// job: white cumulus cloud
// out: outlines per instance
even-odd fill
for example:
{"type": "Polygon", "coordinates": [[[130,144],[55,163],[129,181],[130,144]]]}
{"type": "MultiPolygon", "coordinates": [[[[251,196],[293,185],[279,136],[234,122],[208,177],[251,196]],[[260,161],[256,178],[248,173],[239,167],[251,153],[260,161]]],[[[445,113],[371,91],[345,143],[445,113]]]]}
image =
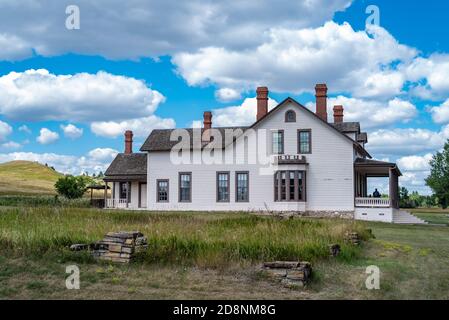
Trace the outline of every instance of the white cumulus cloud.
{"type": "Polygon", "coordinates": [[[418,128],[395,129],[391,130],[382,129],[369,133],[369,141],[367,148],[369,151],[378,156],[382,156],[397,155],[397,156],[423,153],[424,152],[433,152],[443,147],[449,136],[449,125],[445,125],[440,131],[433,131],[428,129],[418,128]]]}
{"type": "Polygon", "coordinates": [[[23,125],[21,126],[17,129],[21,132],[23,132],[27,134],[31,134],[32,132],[27,125],[23,125]]]}
{"type": "Polygon", "coordinates": [[[118,152],[117,150],[110,148],[97,148],[88,152],[88,156],[92,159],[100,161],[111,161],[114,159],[118,152]]]}
{"type": "Polygon", "coordinates": [[[46,128],[42,128],[39,135],[36,139],[37,142],[44,145],[50,144],[56,142],[59,138],[59,134],[46,128]]]}
{"type": "Polygon", "coordinates": [[[217,98],[217,100],[224,102],[233,101],[241,98],[241,93],[237,90],[229,88],[220,88],[222,89],[218,89],[215,93],[215,97],[217,98]]]}
{"type": "Polygon", "coordinates": [[[49,120],[86,122],[99,121],[114,121],[147,116],[151,115],[165,98],[162,94],[155,90],[150,89],[143,81],[124,76],[113,75],[105,72],[99,72],[95,74],[81,73],[70,75],[55,75],[44,69],[28,70],[24,72],[13,72],[0,77],[0,113],[8,118],[24,121],[45,121],[49,120]]]}
{"type": "Polygon", "coordinates": [[[176,124],[174,120],[169,118],[165,119],[152,115],[152,116],[118,122],[111,121],[93,122],[91,125],[91,131],[96,135],[105,137],[114,138],[124,134],[125,130],[132,130],[136,137],[147,137],[153,129],[161,129],[174,128],[176,124]]]}
{"type": "Polygon", "coordinates": [[[83,134],[83,129],[81,128],[79,128],[72,124],[67,124],[69,125],[62,125],[60,126],[63,131],[65,136],[72,139],[76,139],[82,136],[83,134]]]}
{"type": "Polygon", "coordinates": [[[64,28],[65,8],[74,2],[67,0],[52,1],[42,0],[25,1],[0,1],[0,29],[6,40],[0,40],[0,58],[12,59],[21,58],[26,54],[31,55],[33,49],[38,55],[53,56],[70,52],[91,55],[99,55],[115,59],[135,59],[141,57],[168,55],[181,51],[187,51],[206,46],[225,46],[231,48],[248,48],[262,43],[266,38],[266,31],[271,28],[288,27],[300,28],[317,26],[332,18],[335,12],[343,10],[350,5],[351,0],[298,0],[294,1],[278,0],[274,6],[272,1],[264,0],[231,1],[217,0],[191,0],[187,1],[165,0],[96,0],[95,3],[89,0],[79,0],[75,3],[81,10],[81,28],[75,32],[69,32],[64,28]]]}
{"type": "MultiPolygon", "coordinates": [[[[418,112],[416,106],[410,102],[399,98],[395,98],[386,102],[375,100],[351,98],[343,96],[336,96],[338,97],[328,99],[328,113],[329,121],[333,121],[333,106],[338,105],[344,105],[344,121],[357,121],[361,122],[362,129],[388,126],[399,122],[406,123],[415,118],[418,112]]],[[[311,110],[315,110],[315,103],[306,104],[311,110]]]]}
{"type": "Polygon", "coordinates": [[[3,48],[0,51],[0,60],[18,60],[30,56],[32,52],[30,44],[26,42],[17,36],[3,33],[0,33],[0,48],[3,48]]]}
{"type": "Polygon", "coordinates": [[[2,147],[6,149],[19,149],[23,146],[21,144],[13,141],[9,141],[0,145],[2,146],[2,147]]]}
{"type": "MultiPolygon", "coordinates": [[[[448,99],[439,106],[432,107],[429,109],[432,116],[433,121],[436,123],[440,124],[445,123],[449,123],[449,99],[448,99]]],[[[448,76],[449,78],[449,73],[448,76]]]]}
{"type": "Polygon", "coordinates": [[[429,163],[433,156],[431,153],[429,153],[422,156],[415,156],[417,155],[409,156],[401,157],[401,158],[397,160],[397,163],[401,169],[408,171],[426,171],[430,170],[430,165],[429,163]]]}
{"type": "Polygon", "coordinates": [[[12,127],[7,123],[6,122],[0,121],[0,141],[4,141],[6,138],[6,137],[10,135],[13,131],[12,127]]]}
{"type": "Polygon", "coordinates": [[[186,52],[174,54],[173,61],[178,71],[190,85],[204,85],[212,82],[223,88],[243,89],[254,88],[262,83],[274,91],[299,93],[313,90],[315,84],[328,80],[328,84],[333,92],[344,91],[349,92],[358,97],[383,97],[401,93],[402,80],[401,76],[390,76],[395,70],[391,65],[396,61],[410,62],[418,54],[415,49],[400,44],[384,28],[372,26],[367,31],[355,31],[348,23],[340,24],[328,22],[319,28],[287,29],[278,28],[270,30],[266,41],[253,49],[241,50],[233,50],[217,46],[212,46],[201,48],[195,52],[186,52]],[[390,79],[386,84],[378,84],[377,79],[390,79]]]}
{"type": "MultiPolygon", "coordinates": [[[[257,107],[257,98],[246,98],[241,105],[222,108],[212,110],[212,127],[224,127],[243,126],[247,126],[252,124],[256,121],[257,107]]],[[[270,110],[275,107],[278,103],[273,99],[269,98],[268,103],[268,109],[270,110]]],[[[202,127],[202,120],[196,120],[192,122],[192,127],[202,127]]]]}

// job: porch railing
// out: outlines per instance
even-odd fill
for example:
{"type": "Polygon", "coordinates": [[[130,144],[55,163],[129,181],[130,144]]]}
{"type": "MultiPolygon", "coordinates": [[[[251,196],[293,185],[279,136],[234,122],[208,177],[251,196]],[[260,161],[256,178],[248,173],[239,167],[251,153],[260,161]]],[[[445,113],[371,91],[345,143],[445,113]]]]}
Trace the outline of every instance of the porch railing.
{"type": "Polygon", "coordinates": [[[355,206],[358,207],[390,207],[391,203],[389,198],[378,198],[368,197],[366,198],[356,198],[355,201],[355,206]]]}
{"type": "Polygon", "coordinates": [[[106,205],[107,203],[107,208],[126,208],[127,206],[127,200],[125,199],[107,199],[106,205]]]}

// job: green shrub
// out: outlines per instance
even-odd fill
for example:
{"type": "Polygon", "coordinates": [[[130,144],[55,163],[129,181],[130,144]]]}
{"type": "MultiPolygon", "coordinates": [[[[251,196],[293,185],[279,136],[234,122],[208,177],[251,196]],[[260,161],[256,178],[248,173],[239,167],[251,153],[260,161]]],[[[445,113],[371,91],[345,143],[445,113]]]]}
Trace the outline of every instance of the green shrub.
{"type": "Polygon", "coordinates": [[[58,179],[58,180],[55,184],[55,188],[58,193],[59,194],[69,199],[77,199],[82,197],[86,191],[87,186],[90,181],[91,180],[84,176],[74,176],[68,175],[63,177],[58,179]]]}

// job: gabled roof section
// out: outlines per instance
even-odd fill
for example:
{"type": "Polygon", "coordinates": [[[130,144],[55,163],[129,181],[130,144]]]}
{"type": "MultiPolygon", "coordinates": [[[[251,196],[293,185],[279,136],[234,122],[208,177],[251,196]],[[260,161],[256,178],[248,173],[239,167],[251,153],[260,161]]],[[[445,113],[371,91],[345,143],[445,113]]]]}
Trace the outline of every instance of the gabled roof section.
{"type": "MultiPolygon", "coordinates": [[[[292,103],[309,113],[319,121],[353,143],[354,147],[361,155],[371,158],[371,155],[356,141],[355,141],[344,133],[349,131],[341,131],[344,130],[349,129],[353,130],[358,128],[358,132],[360,132],[360,124],[355,122],[346,123],[336,126],[323,120],[310,110],[292,98],[288,97],[271,110],[263,117],[248,127],[214,127],[211,129],[216,129],[221,131],[221,135],[224,142],[226,129],[241,129],[243,133],[250,128],[254,128],[259,124],[267,119],[274,113],[288,103],[292,103]]],[[[180,141],[170,141],[170,135],[175,129],[155,129],[150,134],[140,149],[140,151],[154,152],[159,151],[169,151],[180,141]]],[[[194,149],[199,149],[208,144],[204,142],[201,142],[201,146],[193,146],[193,140],[192,138],[194,130],[202,130],[200,129],[185,128],[190,135],[191,147],[194,149]]],[[[226,147],[225,143],[222,143],[222,147],[226,147]]]]}
{"type": "MultiPolygon", "coordinates": [[[[254,123],[250,128],[253,128],[266,119],[272,114],[278,110],[284,105],[288,103],[292,103],[309,113],[319,121],[333,130],[337,132],[347,139],[351,141],[356,149],[360,154],[369,158],[372,158],[370,154],[356,141],[347,136],[344,131],[340,131],[340,128],[345,130],[346,126],[345,125],[337,126],[337,127],[333,124],[325,121],[319,117],[313,112],[298,102],[294,98],[288,97],[271,110],[262,118],[254,123]]],[[[360,130],[360,124],[355,122],[350,122],[347,127],[353,129],[358,127],[359,132],[360,130]]]]}
{"type": "Polygon", "coordinates": [[[108,168],[105,173],[106,178],[113,176],[141,176],[147,174],[147,154],[143,153],[135,153],[129,154],[119,153],[112,162],[108,168]]]}

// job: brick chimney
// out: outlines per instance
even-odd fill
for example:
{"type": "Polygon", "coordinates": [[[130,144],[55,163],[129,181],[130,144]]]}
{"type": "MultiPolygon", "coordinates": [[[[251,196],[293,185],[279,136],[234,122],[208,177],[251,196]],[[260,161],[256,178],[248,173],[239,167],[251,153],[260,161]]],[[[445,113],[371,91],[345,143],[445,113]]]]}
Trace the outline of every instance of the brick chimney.
{"type": "Polygon", "coordinates": [[[315,88],[316,94],[316,115],[326,122],[328,121],[327,116],[327,85],[325,84],[317,84],[315,88]]]}
{"type": "Polygon", "coordinates": [[[125,149],[124,153],[127,154],[131,154],[133,153],[132,149],[133,141],[133,132],[129,130],[127,130],[124,135],[125,135],[125,149]]]}
{"type": "Polygon", "coordinates": [[[334,123],[341,123],[343,122],[344,114],[344,109],[342,105],[337,105],[333,107],[334,117],[334,123]]]}
{"type": "Polygon", "coordinates": [[[268,110],[268,94],[269,92],[267,87],[258,87],[257,90],[257,122],[261,119],[267,114],[268,110]]]}
{"type": "Polygon", "coordinates": [[[203,122],[204,126],[203,127],[203,131],[202,140],[205,142],[210,142],[211,136],[211,130],[210,130],[212,126],[212,113],[209,111],[205,111],[203,115],[203,122]]]}

